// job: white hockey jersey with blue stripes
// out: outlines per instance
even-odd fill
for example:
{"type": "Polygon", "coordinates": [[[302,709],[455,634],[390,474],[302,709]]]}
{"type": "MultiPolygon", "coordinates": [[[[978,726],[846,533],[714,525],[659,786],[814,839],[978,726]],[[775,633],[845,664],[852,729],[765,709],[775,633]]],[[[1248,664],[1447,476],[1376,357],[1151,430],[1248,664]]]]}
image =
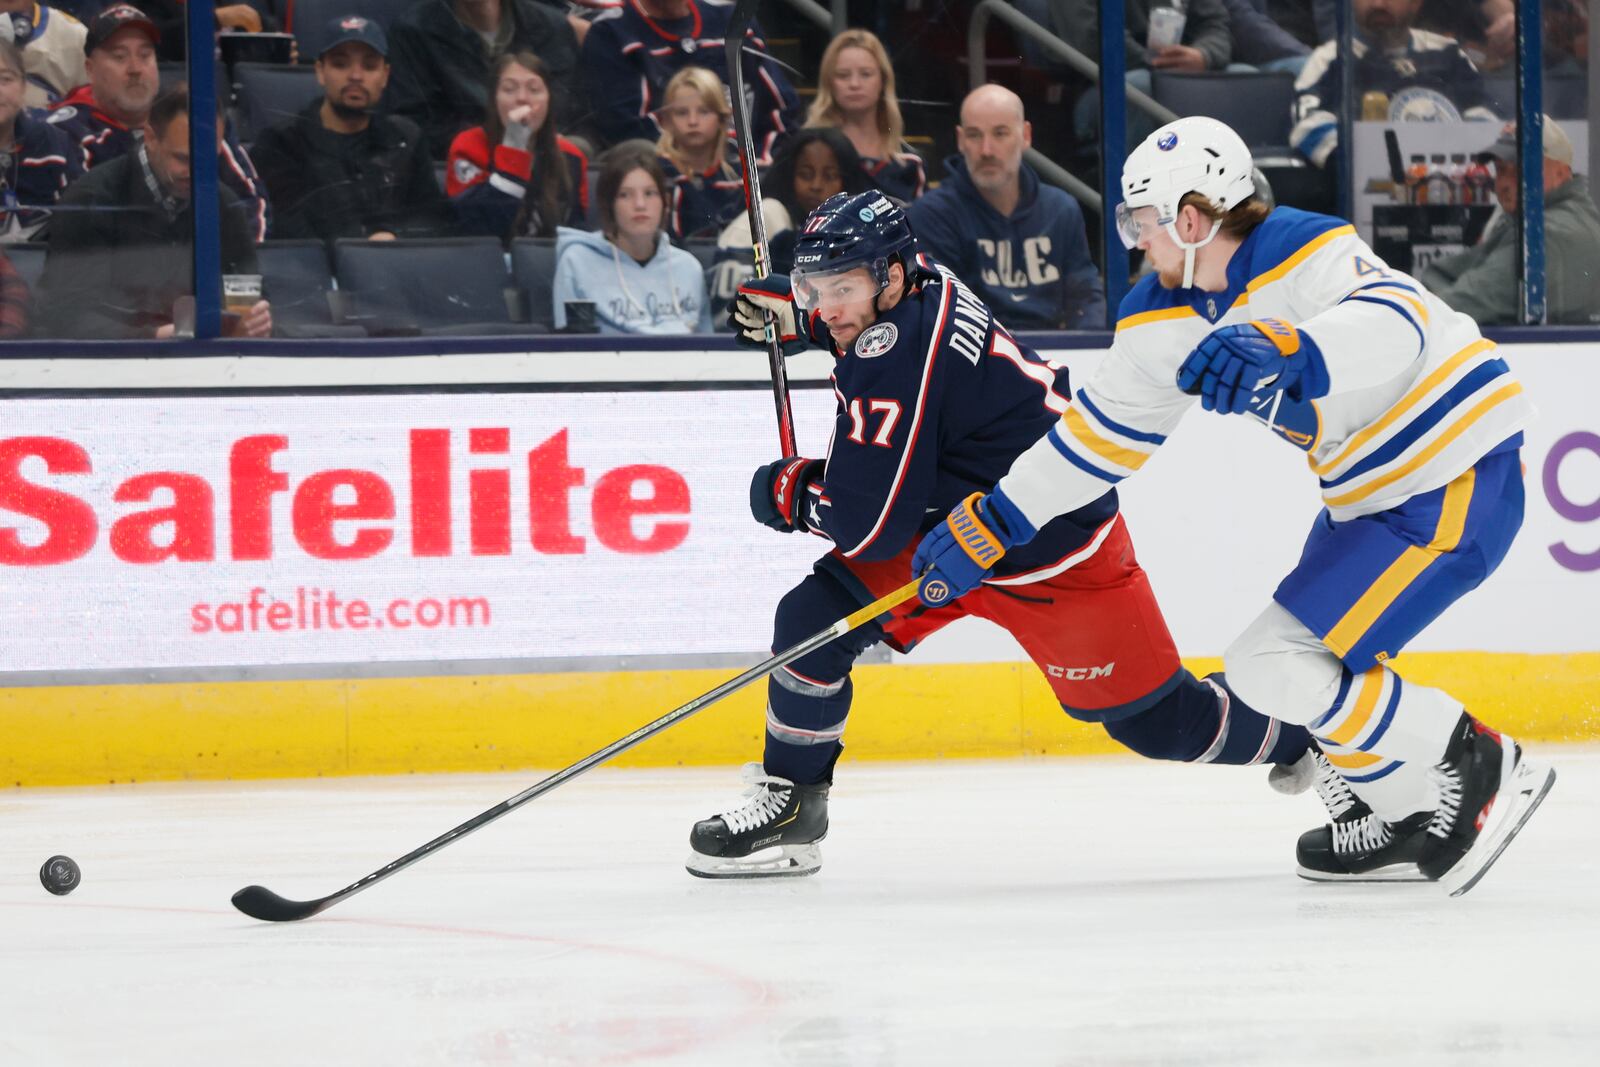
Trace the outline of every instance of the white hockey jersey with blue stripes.
{"type": "Polygon", "coordinates": [[[1329,395],[1303,402],[1281,394],[1248,415],[1305,452],[1332,518],[1340,521],[1393,508],[1408,498],[1440,487],[1519,434],[1535,413],[1521,386],[1470,317],[1452,310],[1414,279],[1390,268],[1341,219],[1278,207],[1245,239],[1228,263],[1226,292],[1162,288],[1155,277],[1144,277],[1123,302],[1111,351],[1050,432],[1018,458],[999,486],[1036,526],[1091,499],[1141,468],[1198,399],[1177,389],[1177,368],[1205,336],[1222,326],[1268,318],[1283,319],[1311,336],[1324,355],[1330,382],[1329,395]]]}

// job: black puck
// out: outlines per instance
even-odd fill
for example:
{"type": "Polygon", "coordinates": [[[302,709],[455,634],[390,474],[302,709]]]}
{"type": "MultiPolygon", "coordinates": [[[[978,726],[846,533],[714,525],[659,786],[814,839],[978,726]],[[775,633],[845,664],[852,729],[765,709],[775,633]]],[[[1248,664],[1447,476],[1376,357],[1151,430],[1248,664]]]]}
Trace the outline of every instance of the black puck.
{"type": "Polygon", "coordinates": [[[57,855],[49,858],[40,869],[39,875],[42,885],[52,894],[61,896],[71,893],[81,882],[81,871],[75,861],[65,855],[57,855]]]}

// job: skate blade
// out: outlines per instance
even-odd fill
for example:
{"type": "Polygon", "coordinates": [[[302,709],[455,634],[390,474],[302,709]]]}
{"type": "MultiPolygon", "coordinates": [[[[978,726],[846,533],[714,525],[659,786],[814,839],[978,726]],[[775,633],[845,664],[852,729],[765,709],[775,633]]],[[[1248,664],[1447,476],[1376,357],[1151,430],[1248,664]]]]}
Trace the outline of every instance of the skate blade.
{"type": "Polygon", "coordinates": [[[750,857],[710,857],[693,851],[685,864],[687,872],[697,877],[709,879],[742,879],[803,877],[817,873],[821,865],[820,847],[813,844],[779,846],[777,850],[759,852],[750,857]]]}
{"type": "Polygon", "coordinates": [[[1337,874],[1313,870],[1297,864],[1296,874],[1305,880],[1322,883],[1401,883],[1429,881],[1415,863],[1397,863],[1371,871],[1354,874],[1337,874]]]}
{"type": "MultiPolygon", "coordinates": [[[[1524,754],[1511,771],[1505,775],[1486,824],[1471,848],[1439,881],[1451,897],[1463,895],[1480,881],[1534,813],[1553,786],[1556,776],[1554,768],[1528,761],[1524,754]]],[[[1514,751],[1508,737],[1505,741],[1508,753],[1514,751]]]]}

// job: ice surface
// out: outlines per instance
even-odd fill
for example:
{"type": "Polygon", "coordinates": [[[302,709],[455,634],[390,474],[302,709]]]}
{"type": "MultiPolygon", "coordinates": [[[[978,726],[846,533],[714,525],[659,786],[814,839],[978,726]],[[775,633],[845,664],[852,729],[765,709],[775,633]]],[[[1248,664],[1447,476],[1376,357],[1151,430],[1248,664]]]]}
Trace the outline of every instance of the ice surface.
{"type": "Polygon", "coordinates": [[[293,898],[328,894],[538,779],[539,773],[0,792],[0,1064],[850,1064],[1592,1064],[1600,1061],[1600,894],[1596,893],[1600,752],[1548,749],[1562,775],[1548,801],[1494,871],[1469,896],[1449,901],[1435,886],[1314,886],[1292,876],[1292,841],[1321,817],[1314,799],[1271,793],[1262,769],[1193,768],[1119,759],[840,765],[821,874],[783,882],[704,882],[682,871],[689,825],[739,795],[734,771],[600,771],[570,784],[319,917],[289,926],[255,923],[230,909],[231,892],[256,881],[293,898]],[[85,882],[71,897],[53,899],[37,884],[37,866],[56,852],[79,860],[85,882]]]}

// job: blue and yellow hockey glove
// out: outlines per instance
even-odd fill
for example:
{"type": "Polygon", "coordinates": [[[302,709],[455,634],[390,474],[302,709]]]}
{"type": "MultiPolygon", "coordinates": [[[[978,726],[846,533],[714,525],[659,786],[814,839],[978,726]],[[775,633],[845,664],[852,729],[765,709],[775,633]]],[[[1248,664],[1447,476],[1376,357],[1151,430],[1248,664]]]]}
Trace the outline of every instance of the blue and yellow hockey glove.
{"type": "Polygon", "coordinates": [[[938,607],[975,589],[1011,547],[1029,541],[1038,532],[1007,497],[997,489],[988,495],[973,493],[953,509],[947,518],[925,536],[913,556],[912,573],[921,576],[919,598],[928,607],[938,607]]]}
{"type": "Polygon", "coordinates": [[[801,314],[794,303],[790,279],[786,276],[774,274],[764,279],[749,279],[740,285],[729,309],[729,325],[741,344],[765,349],[766,316],[770,312],[784,356],[791,356],[810,347],[811,340],[800,319],[801,314]]]}
{"type": "Polygon", "coordinates": [[[1177,375],[1178,388],[1191,395],[1200,395],[1203,408],[1224,413],[1241,413],[1281,390],[1294,400],[1306,400],[1326,394],[1329,379],[1321,352],[1310,336],[1281,320],[1267,319],[1219,328],[1208,335],[1184,361],[1177,375]]]}
{"type": "Polygon", "coordinates": [[[798,457],[787,457],[756,469],[750,487],[750,504],[752,513],[758,522],[781,532],[804,532],[810,529],[804,514],[810,484],[822,476],[825,461],[798,457]]]}

